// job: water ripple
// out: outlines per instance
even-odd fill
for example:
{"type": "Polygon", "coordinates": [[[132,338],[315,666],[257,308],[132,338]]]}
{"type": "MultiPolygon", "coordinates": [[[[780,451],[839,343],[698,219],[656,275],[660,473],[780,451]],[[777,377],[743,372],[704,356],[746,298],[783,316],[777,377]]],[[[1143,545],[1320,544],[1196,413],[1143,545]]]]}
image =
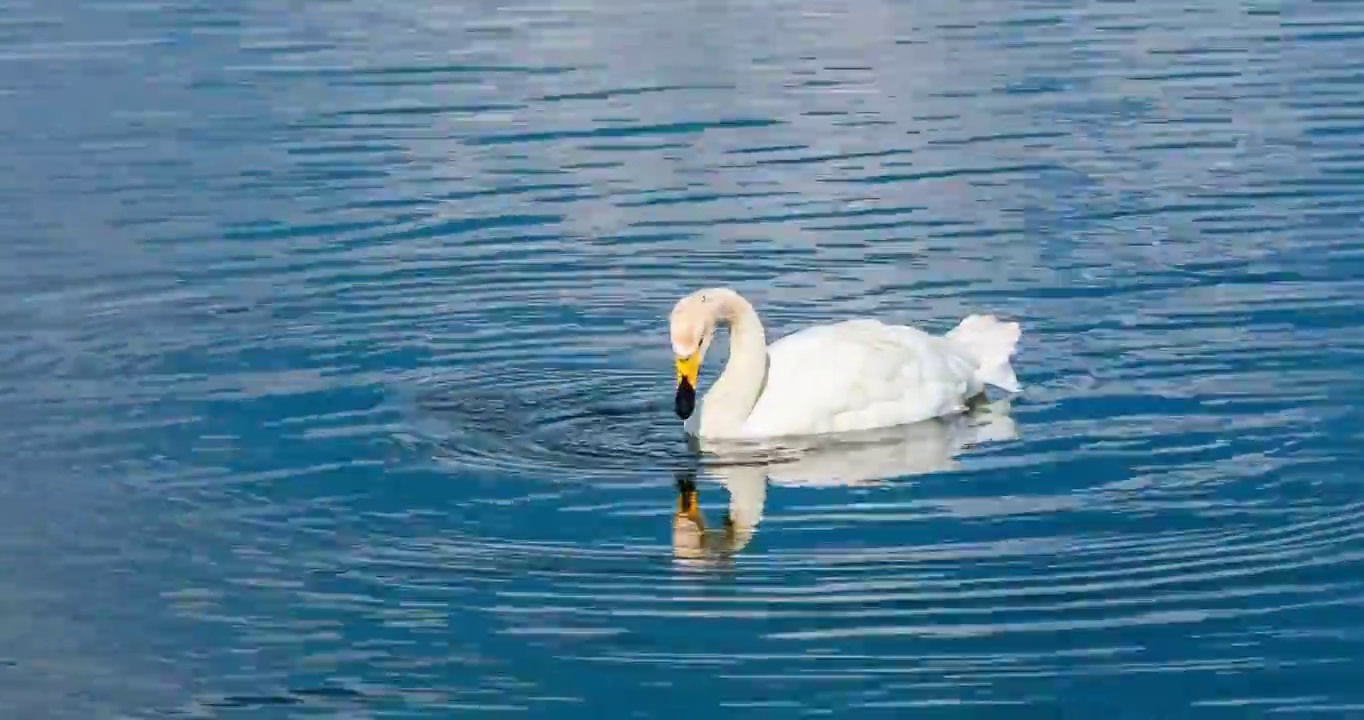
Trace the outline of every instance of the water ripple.
{"type": "Polygon", "coordinates": [[[0,617],[0,715],[88,718],[320,713],[426,717],[494,711],[791,714],[1018,709],[1061,714],[1357,713],[1364,537],[1359,379],[1364,105],[1360,13],[1354,4],[916,3],[785,0],[705,5],[406,3],[215,4],[193,0],[0,2],[0,138],[0,407],[8,462],[0,474],[0,617]],[[671,368],[664,327],[673,300],[698,286],[724,283],[753,299],[773,337],[809,323],[866,313],[943,332],[967,312],[1001,312],[1025,327],[1016,367],[1028,391],[956,419],[828,443],[744,449],[688,446],[670,412],[671,368]]]}

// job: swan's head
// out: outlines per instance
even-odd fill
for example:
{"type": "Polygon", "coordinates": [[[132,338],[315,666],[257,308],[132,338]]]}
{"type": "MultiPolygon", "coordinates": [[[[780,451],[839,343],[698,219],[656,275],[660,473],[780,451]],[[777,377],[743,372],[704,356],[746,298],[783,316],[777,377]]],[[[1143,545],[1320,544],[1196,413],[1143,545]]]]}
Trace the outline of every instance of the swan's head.
{"type": "Polygon", "coordinates": [[[684,420],[690,417],[695,409],[696,394],[700,365],[714,335],[717,322],[723,310],[724,291],[720,288],[697,291],[680,299],[675,305],[670,315],[670,337],[676,365],[676,383],[675,410],[678,416],[684,420]]]}

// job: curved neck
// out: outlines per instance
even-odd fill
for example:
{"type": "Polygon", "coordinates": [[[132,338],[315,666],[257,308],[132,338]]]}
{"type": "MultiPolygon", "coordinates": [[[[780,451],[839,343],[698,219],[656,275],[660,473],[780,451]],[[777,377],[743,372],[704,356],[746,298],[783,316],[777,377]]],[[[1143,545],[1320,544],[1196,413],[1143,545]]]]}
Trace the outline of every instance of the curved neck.
{"type": "Polygon", "coordinates": [[[701,434],[732,434],[745,422],[761,394],[767,373],[767,347],[764,328],[753,306],[738,293],[726,292],[717,307],[717,324],[726,324],[729,329],[730,345],[728,358],[724,369],[712,388],[705,396],[701,409],[701,434]]]}

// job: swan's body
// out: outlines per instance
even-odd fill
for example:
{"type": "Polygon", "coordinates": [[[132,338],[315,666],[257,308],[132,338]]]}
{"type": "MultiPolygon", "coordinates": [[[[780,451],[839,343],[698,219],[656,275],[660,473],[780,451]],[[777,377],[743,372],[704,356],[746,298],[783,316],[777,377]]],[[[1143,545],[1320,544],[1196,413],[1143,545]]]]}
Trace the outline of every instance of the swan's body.
{"type": "Polygon", "coordinates": [[[1018,323],[1002,322],[992,316],[971,315],[946,335],[936,336],[908,326],[886,324],[874,319],[857,319],[803,329],[767,345],[762,324],[751,304],[731,289],[713,288],[695,292],[677,302],[671,317],[671,335],[678,368],[677,410],[687,434],[702,438],[750,438],[837,433],[906,424],[962,412],[966,402],[990,384],[1013,393],[1020,389],[1009,361],[1020,334],[1018,323]],[[694,396],[699,365],[719,324],[730,326],[730,355],[723,373],[698,404],[694,396]]]}

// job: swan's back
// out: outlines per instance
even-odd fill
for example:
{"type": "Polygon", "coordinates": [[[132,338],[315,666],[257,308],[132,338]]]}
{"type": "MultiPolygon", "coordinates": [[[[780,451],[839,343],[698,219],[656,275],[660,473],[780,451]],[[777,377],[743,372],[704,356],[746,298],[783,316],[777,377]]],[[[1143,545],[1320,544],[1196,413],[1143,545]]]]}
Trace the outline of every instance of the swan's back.
{"type": "Polygon", "coordinates": [[[755,407],[742,427],[745,435],[797,435],[860,430],[914,422],[962,410],[962,400],[983,389],[974,376],[978,363],[968,350],[950,340],[908,326],[888,325],[873,319],[860,319],[810,327],[782,338],[770,345],[767,381],[755,407]]]}

